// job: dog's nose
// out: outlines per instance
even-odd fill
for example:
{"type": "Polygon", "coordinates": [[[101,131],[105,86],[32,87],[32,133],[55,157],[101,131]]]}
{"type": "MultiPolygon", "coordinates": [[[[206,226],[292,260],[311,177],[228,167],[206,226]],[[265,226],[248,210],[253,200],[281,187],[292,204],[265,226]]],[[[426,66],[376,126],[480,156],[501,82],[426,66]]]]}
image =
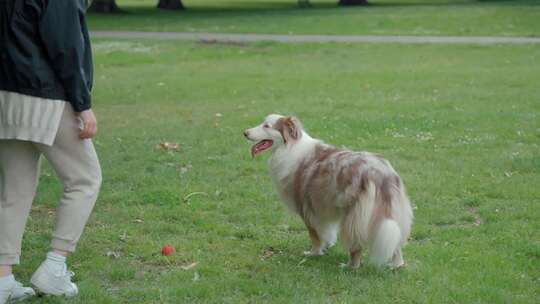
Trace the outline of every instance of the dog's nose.
{"type": "Polygon", "coordinates": [[[249,136],[248,130],[244,130],[244,132],[243,133],[246,138],[249,136]]]}

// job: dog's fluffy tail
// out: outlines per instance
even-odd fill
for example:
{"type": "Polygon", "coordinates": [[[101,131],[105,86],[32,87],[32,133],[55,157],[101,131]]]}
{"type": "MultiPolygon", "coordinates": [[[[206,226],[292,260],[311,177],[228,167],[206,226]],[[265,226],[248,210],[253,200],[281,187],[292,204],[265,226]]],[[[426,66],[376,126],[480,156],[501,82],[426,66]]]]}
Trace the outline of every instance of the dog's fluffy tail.
{"type": "Polygon", "coordinates": [[[389,262],[393,255],[400,245],[402,239],[401,230],[398,224],[395,220],[391,219],[383,219],[379,224],[375,236],[371,245],[370,252],[370,259],[373,264],[377,266],[382,266],[389,262]]]}
{"type": "Polygon", "coordinates": [[[381,201],[384,197],[378,193],[374,183],[369,182],[366,190],[360,195],[358,203],[354,204],[345,217],[342,223],[341,236],[344,245],[351,253],[363,247],[369,247],[370,255],[370,262],[380,267],[385,265],[390,262],[394,254],[404,245],[409,234],[412,220],[412,210],[408,199],[404,191],[399,191],[404,188],[402,184],[399,188],[393,189],[389,196],[390,201],[381,201]]]}

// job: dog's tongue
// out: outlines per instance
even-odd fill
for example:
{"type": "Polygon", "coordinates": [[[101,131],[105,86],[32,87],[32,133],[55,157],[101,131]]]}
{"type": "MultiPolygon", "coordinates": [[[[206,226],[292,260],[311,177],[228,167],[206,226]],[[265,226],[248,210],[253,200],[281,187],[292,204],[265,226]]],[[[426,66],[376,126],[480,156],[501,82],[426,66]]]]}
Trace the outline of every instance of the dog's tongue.
{"type": "Polygon", "coordinates": [[[273,143],[271,140],[263,140],[252,146],[251,151],[252,157],[255,157],[256,154],[258,154],[271,147],[273,143]]]}

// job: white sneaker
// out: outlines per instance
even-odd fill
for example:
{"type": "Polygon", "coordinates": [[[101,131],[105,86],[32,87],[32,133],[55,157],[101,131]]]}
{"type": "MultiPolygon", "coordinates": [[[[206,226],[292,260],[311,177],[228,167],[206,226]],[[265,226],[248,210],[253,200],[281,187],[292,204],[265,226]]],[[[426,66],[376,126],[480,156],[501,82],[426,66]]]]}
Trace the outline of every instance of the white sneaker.
{"type": "Polygon", "coordinates": [[[11,296],[12,292],[12,290],[0,290],[0,304],[4,304],[7,303],[7,302],[11,296]]]}
{"type": "Polygon", "coordinates": [[[33,296],[35,296],[35,292],[32,288],[28,287],[24,287],[22,283],[15,281],[15,284],[12,290],[12,293],[10,298],[9,299],[8,303],[11,303],[24,300],[29,298],[33,296]]]}
{"type": "Polygon", "coordinates": [[[19,282],[14,280],[11,290],[4,290],[0,291],[0,304],[9,303],[13,303],[27,299],[36,295],[33,289],[29,287],[25,287],[19,282]]]}
{"type": "Polygon", "coordinates": [[[50,295],[72,297],[78,294],[78,290],[77,285],[71,282],[71,277],[73,277],[75,273],[68,271],[65,264],[59,269],[55,269],[49,265],[48,261],[44,261],[33,275],[30,282],[35,286],[38,292],[50,295]]]}

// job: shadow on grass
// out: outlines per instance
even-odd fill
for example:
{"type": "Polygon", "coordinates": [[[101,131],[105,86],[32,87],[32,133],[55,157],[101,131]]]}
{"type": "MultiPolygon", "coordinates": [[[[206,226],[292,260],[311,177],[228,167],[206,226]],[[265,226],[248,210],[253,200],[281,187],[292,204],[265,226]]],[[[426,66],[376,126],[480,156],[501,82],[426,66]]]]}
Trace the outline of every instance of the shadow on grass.
{"type": "MultiPolygon", "coordinates": [[[[307,8],[298,6],[294,1],[290,3],[276,2],[236,3],[228,3],[231,5],[204,5],[197,4],[187,5],[186,10],[171,11],[173,10],[162,10],[158,9],[153,6],[143,5],[121,7],[120,14],[125,14],[136,15],[139,17],[156,17],[160,16],[189,15],[207,16],[229,14],[233,14],[244,15],[253,13],[270,12],[278,14],[280,13],[309,11],[313,11],[333,9],[338,9],[337,4],[327,3],[318,4],[307,8]]],[[[88,12],[92,15],[109,15],[106,13],[88,12]]],[[[111,14],[115,16],[118,12],[111,14]]]]}
{"type": "Polygon", "coordinates": [[[279,253],[260,263],[267,263],[279,265],[285,269],[308,272],[315,271],[320,271],[329,274],[341,274],[349,276],[357,276],[367,278],[381,278],[390,275],[397,276],[402,275],[413,270],[408,267],[397,270],[392,269],[389,267],[377,267],[369,263],[369,255],[364,252],[361,258],[361,264],[359,268],[353,269],[342,265],[348,262],[348,254],[341,248],[341,244],[337,244],[335,248],[331,248],[322,256],[306,256],[301,253],[302,246],[282,246],[276,245],[276,248],[280,248],[279,253]]]}
{"type": "MultiPolygon", "coordinates": [[[[224,14],[237,15],[244,15],[264,13],[281,14],[286,13],[323,12],[331,10],[372,9],[394,7],[417,7],[415,6],[430,7],[459,6],[489,6],[493,5],[500,6],[512,6],[527,5],[540,6],[540,1],[534,0],[447,0],[441,1],[433,0],[399,1],[401,0],[387,1],[370,0],[368,5],[352,7],[346,7],[338,6],[338,1],[320,3],[312,2],[312,6],[306,7],[300,7],[295,0],[289,2],[274,2],[270,1],[242,2],[232,2],[211,4],[207,3],[200,4],[190,2],[186,4],[186,10],[171,11],[158,9],[153,5],[135,5],[120,7],[120,12],[115,12],[111,15],[124,14],[135,15],[142,18],[152,17],[181,15],[185,16],[210,17],[216,15],[223,16],[224,14]]],[[[108,15],[103,13],[88,12],[93,15],[108,15]]]]}
{"type": "MultiPolygon", "coordinates": [[[[470,17],[469,9],[476,11],[480,10],[522,6],[526,9],[540,4],[540,1],[522,0],[512,1],[486,0],[372,0],[370,5],[353,7],[337,6],[338,1],[328,0],[321,2],[314,1],[311,7],[300,7],[295,0],[266,0],[249,2],[245,0],[233,2],[213,0],[198,2],[194,0],[185,3],[187,10],[177,11],[159,10],[150,2],[126,4],[120,7],[124,13],[116,14],[107,14],[89,13],[90,28],[108,30],[181,31],[189,32],[200,31],[269,32],[306,32],[323,34],[348,33],[357,33],[352,28],[354,21],[358,21],[371,31],[376,30],[380,32],[399,32],[398,28],[408,28],[412,31],[419,27],[431,28],[430,22],[437,22],[433,16],[444,14],[444,9],[458,10],[464,18],[470,17]],[[407,18],[414,20],[415,25],[411,25],[407,18]],[[298,29],[299,24],[305,29],[298,29]]],[[[447,26],[451,31],[461,33],[462,29],[458,23],[447,26]]],[[[445,25],[439,25],[443,31],[447,30],[445,25]]],[[[512,10],[511,14],[520,14],[512,10]]]]}
{"type": "Polygon", "coordinates": [[[420,0],[416,1],[398,1],[400,0],[379,2],[375,1],[370,1],[370,7],[414,7],[418,6],[427,7],[460,6],[477,6],[488,7],[492,5],[495,6],[515,6],[526,5],[530,6],[533,5],[537,6],[540,5],[540,2],[536,0],[456,0],[440,1],[428,0],[424,1],[420,0]]]}

